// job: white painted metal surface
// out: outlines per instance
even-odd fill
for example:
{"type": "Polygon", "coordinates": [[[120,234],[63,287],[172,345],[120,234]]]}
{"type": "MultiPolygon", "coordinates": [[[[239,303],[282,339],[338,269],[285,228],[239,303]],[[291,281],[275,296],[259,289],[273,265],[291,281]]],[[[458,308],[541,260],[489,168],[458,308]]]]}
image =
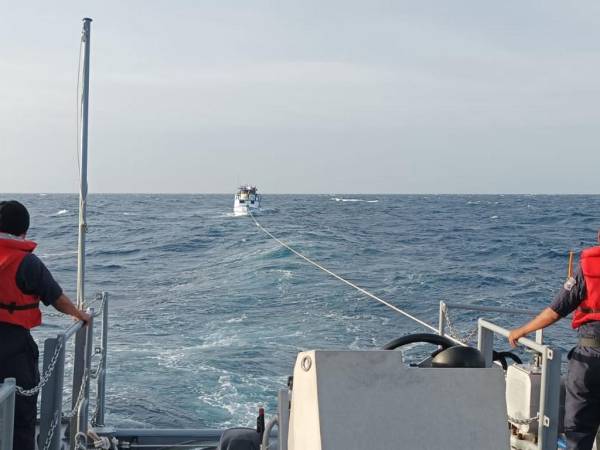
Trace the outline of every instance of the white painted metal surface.
{"type": "Polygon", "coordinates": [[[290,400],[289,391],[286,387],[286,389],[281,389],[278,394],[278,413],[277,415],[279,420],[278,435],[278,450],[288,450],[288,436],[290,412],[290,400]]]}
{"type": "Polygon", "coordinates": [[[509,448],[509,438],[506,419],[505,384],[502,370],[498,368],[470,369],[405,367],[399,351],[311,351],[298,354],[294,372],[288,445],[288,450],[354,450],[377,449],[461,450],[496,450],[509,448]]]}
{"type": "Polygon", "coordinates": [[[84,17],[83,22],[82,40],[83,48],[82,71],[81,114],[80,149],[80,184],[79,217],[78,256],[77,279],[77,304],[79,308],[82,308],[84,302],[85,256],[85,237],[87,229],[86,216],[86,208],[88,184],[87,179],[88,125],[89,87],[91,25],[92,19],[84,17]]]}
{"type": "MultiPolygon", "coordinates": [[[[541,380],[541,370],[538,368],[529,368],[512,365],[508,367],[506,378],[506,399],[508,416],[519,421],[535,417],[539,410],[539,403],[541,380]]],[[[530,423],[514,423],[521,433],[537,433],[538,421],[533,419],[530,423]]]]}
{"type": "Polygon", "coordinates": [[[260,209],[261,196],[257,192],[256,186],[246,185],[240,187],[235,195],[233,212],[235,216],[245,216],[252,212],[253,214],[259,211],[260,209]]]}

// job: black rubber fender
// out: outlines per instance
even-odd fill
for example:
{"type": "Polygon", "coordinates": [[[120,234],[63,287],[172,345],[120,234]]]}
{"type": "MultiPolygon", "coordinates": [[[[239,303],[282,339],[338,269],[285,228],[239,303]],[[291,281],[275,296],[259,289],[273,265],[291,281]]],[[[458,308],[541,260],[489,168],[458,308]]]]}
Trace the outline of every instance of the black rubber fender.
{"type": "Polygon", "coordinates": [[[506,371],[508,367],[508,362],[507,364],[506,358],[511,358],[516,364],[522,364],[521,358],[517,355],[509,351],[505,351],[499,352],[493,351],[493,361],[499,361],[504,371],[506,371]]]}
{"type": "Polygon", "coordinates": [[[431,333],[417,333],[415,334],[406,335],[395,339],[389,342],[382,347],[383,350],[391,350],[410,344],[420,342],[428,343],[441,346],[444,350],[457,344],[447,337],[431,333]]]}

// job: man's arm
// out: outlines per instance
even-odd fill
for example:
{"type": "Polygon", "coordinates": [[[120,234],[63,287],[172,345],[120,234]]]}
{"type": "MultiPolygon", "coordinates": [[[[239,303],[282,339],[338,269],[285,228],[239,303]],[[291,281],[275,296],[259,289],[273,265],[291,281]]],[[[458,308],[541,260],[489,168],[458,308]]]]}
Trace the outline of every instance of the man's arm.
{"type": "Polygon", "coordinates": [[[68,297],[63,293],[62,289],[54,279],[52,275],[41,260],[35,254],[31,253],[25,256],[18,269],[16,276],[16,283],[20,290],[25,294],[38,296],[45,305],[51,305],[60,312],[73,316],[74,318],[85,322],[89,321],[89,315],[82,311],[78,310],[68,297]]]}
{"type": "Polygon", "coordinates": [[[509,334],[508,339],[510,344],[513,348],[516,347],[518,339],[528,334],[548,326],[559,320],[561,316],[551,308],[548,307],[532,320],[523,326],[513,330],[509,334]]]}
{"type": "Polygon", "coordinates": [[[528,323],[521,327],[513,330],[509,333],[508,339],[512,347],[516,347],[518,339],[530,333],[546,327],[565,317],[575,310],[586,296],[586,290],[585,279],[579,266],[573,277],[568,279],[564,285],[560,290],[549,307],[542,311],[538,316],[528,323]]]}
{"type": "Polygon", "coordinates": [[[78,309],[64,293],[52,304],[54,308],[61,312],[65,314],[70,315],[76,319],[84,321],[86,323],[90,320],[90,316],[85,312],[78,309]]]}

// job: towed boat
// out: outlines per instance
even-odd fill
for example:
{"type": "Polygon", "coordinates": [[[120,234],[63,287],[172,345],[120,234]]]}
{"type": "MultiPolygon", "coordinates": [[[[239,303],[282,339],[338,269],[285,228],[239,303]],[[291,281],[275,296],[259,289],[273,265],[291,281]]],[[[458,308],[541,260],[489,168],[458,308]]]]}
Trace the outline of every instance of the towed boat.
{"type": "Polygon", "coordinates": [[[235,216],[245,216],[260,211],[261,195],[257,193],[257,187],[249,185],[244,185],[240,187],[235,195],[234,202],[233,212],[235,216]]]}

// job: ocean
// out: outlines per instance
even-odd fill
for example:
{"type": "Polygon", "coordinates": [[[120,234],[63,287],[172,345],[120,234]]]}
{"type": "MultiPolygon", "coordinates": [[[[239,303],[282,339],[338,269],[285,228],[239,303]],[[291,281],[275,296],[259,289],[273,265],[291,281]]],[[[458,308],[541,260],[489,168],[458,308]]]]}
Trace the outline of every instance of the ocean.
{"type": "MultiPolygon", "coordinates": [[[[313,349],[372,349],[406,333],[427,331],[420,326],[302,261],[263,233],[248,217],[232,217],[233,195],[90,195],[88,199],[87,277],[86,296],[92,303],[96,291],[108,291],[110,298],[106,425],[134,427],[163,427],[216,428],[254,424],[258,406],[265,406],[268,416],[275,413],[277,391],[286,384],[298,351],[313,349]]],[[[440,300],[470,304],[539,309],[547,305],[563,283],[567,273],[568,251],[594,244],[599,223],[600,196],[489,195],[264,195],[260,223],[285,242],[329,269],[425,321],[436,326],[440,300]]],[[[32,223],[28,237],[39,243],[36,251],[71,298],[75,298],[78,207],[76,194],[3,194],[1,198],[21,200],[31,211],[32,223]]],[[[71,323],[51,308],[44,308],[44,324],[32,333],[39,344],[71,323]]],[[[545,333],[549,342],[568,350],[576,338],[565,319],[545,333]]],[[[477,313],[451,310],[452,321],[465,335],[474,329],[477,313]]],[[[525,322],[525,317],[484,314],[505,327],[525,322]]],[[[422,346],[408,349],[406,358],[416,358],[433,349],[422,346]]],[[[509,349],[507,341],[496,339],[496,349],[509,349]]]]}

